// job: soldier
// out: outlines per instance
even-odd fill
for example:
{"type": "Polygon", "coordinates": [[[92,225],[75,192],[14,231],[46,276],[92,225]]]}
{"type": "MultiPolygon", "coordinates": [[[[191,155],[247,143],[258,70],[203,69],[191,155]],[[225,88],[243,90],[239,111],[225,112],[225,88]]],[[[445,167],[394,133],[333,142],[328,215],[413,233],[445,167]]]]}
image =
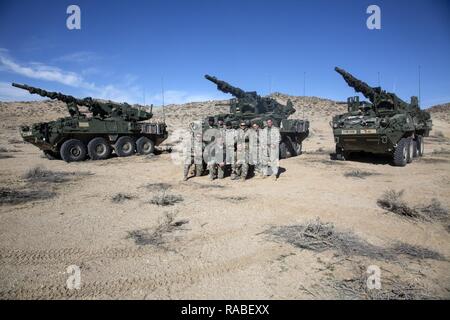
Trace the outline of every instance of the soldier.
{"type": "Polygon", "coordinates": [[[249,138],[248,123],[244,121],[241,121],[239,127],[236,131],[236,140],[237,146],[235,170],[236,175],[236,179],[240,178],[243,182],[247,178],[249,165],[249,138]]]}
{"type": "Polygon", "coordinates": [[[252,124],[252,128],[250,131],[249,137],[250,157],[249,159],[250,165],[253,165],[255,174],[255,176],[258,172],[262,177],[263,175],[261,171],[261,165],[260,142],[260,123],[257,119],[252,124]]]}
{"type": "Polygon", "coordinates": [[[191,127],[184,143],[184,153],[185,157],[184,170],[184,175],[183,180],[186,181],[188,180],[189,170],[193,164],[195,168],[195,176],[201,176],[203,171],[202,156],[202,142],[201,125],[194,123],[191,127]]]}
{"type": "Polygon", "coordinates": [[[236,138],[236,130],[232,128],[232,124],[229,120],[225,124],[225,131],[224,135],[225,137],[226,153],[225,162],[227,166],[230,166],[231,177],[232,181],[236,179],[236,154],[235,150],[236,138]]]}
{"type": "Polygon", "coordinates": [[[224,121],[222,117],[219,117],[218,120],[218,125],[217,125],[219,129],[224,128],[224,121]]]}
{"type": "Polygon", "coordinates": [[[275,127],[271,118],[266,121],[267,125],[261,132],[260,138],[261,154],[261,166],[263,176],[268,176],[273,175],[273,179],[277,180],[278,176],[279,166],[279,153],[280,133],[279,128],[275,127]]]}
{"type": "Polygon", "coordinates": [[[207,164],[207,168],[209,171],[209,176],[210,180],[214,180],[216,177],[223,178],[224,176],[224,172],[223,168],[225,164],[224,163],[224,139],[222,135],[222,129],[218,128],[214,125],[214,118],[210,117],[204,134],[204,138],[207,144],[204,150],[204,157],[207,164]]]}
{"type": "Polygon", "coordinates": [[[207,129],[210,129],[215,128],[215,122],[214,117],[210,117],[209,116],[208,121],[207,129]]]}

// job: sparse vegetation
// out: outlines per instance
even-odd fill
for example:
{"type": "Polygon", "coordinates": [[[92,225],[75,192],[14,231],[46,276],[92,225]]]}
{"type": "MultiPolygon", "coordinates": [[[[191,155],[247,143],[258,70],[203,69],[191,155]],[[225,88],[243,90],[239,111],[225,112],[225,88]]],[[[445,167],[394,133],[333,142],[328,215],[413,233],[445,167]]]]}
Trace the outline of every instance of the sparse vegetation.
{"type": "Polygon", "coordinates": [[[368,243],[350,232],[343,232],[337,231],[332,223],[322,223],[319,218],[304,225],[296,225],[273,227],[265,232],[273,236],[277,239],[288,243],[296,247],[313,251],[322,252],[328,250],[334,250],[345,255],[350,255],[367,256],[373,258],[385,258],[385,252],[379,248],[368,243]]]}
{"type": "Polygon", "coordinates": [[[332,280],[332,286],[336,291],[338,295],[343,299],[352,299],[383,300],[414,300],[435,299],[437,298],[429,294],[425,288],[417,283],[405,282],[398,280],[394,280],[387,278],[383,278],[383,283],[380,289],[372,288],[374,289],[369,289],[367,282],[367,274],[362,270],[361,275],[355,278],[340,280],[332,280]]]}
{"type": "Polygon", "coordinates": [[[127,238],[134,240],[135,244],[141,246],[146,245],[150,245],[158,247],[164,247],[164,246],[168,240],[168,235],[178,230],[185,230],[181,227],[189,222],[188,220],[184,220],[174,221],[174,215],[172,214],[166,213],[163,218],[159,221],[157,226],[152,229],[144,229],[136,230],[129,232],[127,238]]]}
{"type": "Polygon", "coordinates": [[[169,189],[173,186],[171,184],[165,183],[149,183],[144,186],[147,190],[152,191],[164,191],[169,189]]]}
{"type": "Polygon", "coordinates": [[[395,253],[400,255],[404,255],[408,256],[412,258],[426,259],[430,259],[442,261],[446,261],[447,259],[437,252],[417,245],[412,245],[405,243],[399,242],[393,246],[391,250],[395,253]]]}
{"type": "Polygon", "coordinates": [[[378,175],[378,173],[371,172],[367,171],[363,171],[358,169],[354,169],[356,170],[349,171],[345,173],[344,174],[345,177],[350,177],[355,178],[364,179],[369,176],[376,175],[378,175]]]}
{"type": "Polygon", "coordinates": [[[297,225],[273,227],[265,231],[265,233],[275,237],[275,239],[288,243],[296,247],[318,252],[333,250],[342,255],[347,256],[357,256],[368,257],[372,259],[385,260],[397,260],[399,255],[404,255],[410,258],[417,259],[431,259],[443,261],[447,259],[440,254],[424,247],[398,242],[393,246],[387,248],[373,245],[349,231],[345,232],[336,230],[332,223],[324,223],[317,219],[302,225],[297,225]]]}
{"type": "Polygon", "coordinates": [[[150,201],[151,204],[154,204],[160,206],[171,206],[183,201],[184,200],[182,196],[174,194],[169,194],[165,192],[167,191],[163,191],[161,194],[157,195],[154,196],[150,201]]]}
{"type": "Polygon", "coordinates": [[[247,197],[241,196],[217,196],[216,198],[220,200],[222,200],[232,202],[239,202],[247,200],[247,197]]]}
{"type": "Polygon", "coordinates": [[[377,202],[380,207],[386,210],[394,213],[401,216],[411,218],[424,220],[429,221],[438,221],[443,222],[448,220],[449,216],[448,210],[442,206],[442,205],[438,200],[433,198],[429,205],[423,205],[412,207],[405,202],[402,198],[405,190],[398,191],[392,190],[387,190],[377,202]]]}
{"type": "Polygon", "coordinates": [[[122,193],[118,193],[111,198],[112,202],[117,203],[122,203],[126,201],[131,200],[135,197],[133,196],[128,194],[122,193]]]}
{"type": "Polygon", "coordinates": [[[405,190],[398,191],[392,190],[388,190],[384,192],[381,198],[378,199],[377,202],[378,205],[385,210],[392,212],[398,215],[413,218],[420,218],[419,214],[412,208],[402,199],[405,190]]]}
{"type": "Polygon", "coordinates": [[[47,200],[52,198],[56,196],[56,193],[44,190],[19,190],[7,188],[0,188],[0,204],[9,204],[11,205],[20,204],[33,201],[43,200],[47,200]]]}
{"type": "Polygon", "coordinates": [[[61,183],[66,182],[71,179],[69,177],[90,175],[93,173],[87,172],[61,172],[48,170],[44,168],[38,166],[28,170],[22,177],[30,182],[40,182],[57,183],[61,183]]]}

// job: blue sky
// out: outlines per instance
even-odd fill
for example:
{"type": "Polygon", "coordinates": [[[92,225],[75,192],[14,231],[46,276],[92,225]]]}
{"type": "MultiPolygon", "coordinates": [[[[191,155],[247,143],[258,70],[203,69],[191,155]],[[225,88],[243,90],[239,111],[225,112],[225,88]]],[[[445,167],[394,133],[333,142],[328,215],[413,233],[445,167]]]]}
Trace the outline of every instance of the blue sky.
{"type": "Polygon", "coordinates": [[[194,101],[230,97],[217,91],[211,83],[202,77],[207,72],[246,90],[255,90],[262,94],[277,91],[294,95],[303,95],[303,77],[306,72],[306,95],[342,100],[355,94],[333,69],[338,65],[374,86],[378,85],[378,73],[382,86],[389,91],[395,90],[400,97],[406,100],[412,95],[418,95],[418,66],[421,65],[421,85],[422,107],[450,101],[450,1],[416,1],[344,0],[340,1],[284,0],[200,0],[106,1],[94,0],[24,1],[0,0],[0,100],[31,100],[37,98],[10,86],[11,82],[25,83],[81,97],[90,96],[134,103],[145,103],[161,104],[161,85],[163,77],[166,103],[194,101]],[[81,30],[67,30],[66,25],[66,9],[72,3],[81,7],[81,30]],[[366,27],[367,7],[376,3],[381,9],[381,30],[370,30],[366,27]]]}

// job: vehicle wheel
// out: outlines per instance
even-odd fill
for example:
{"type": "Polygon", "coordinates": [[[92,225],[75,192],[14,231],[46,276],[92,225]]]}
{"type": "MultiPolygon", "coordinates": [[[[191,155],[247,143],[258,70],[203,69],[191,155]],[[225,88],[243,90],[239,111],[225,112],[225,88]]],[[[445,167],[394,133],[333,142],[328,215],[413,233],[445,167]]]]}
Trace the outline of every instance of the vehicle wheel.
{"type": "Polygon", "coordinates": [[[406,166],[408,158],[408,154],[409,140],[408,138],[402,138],[398,143],[393,156],[393,161],[395,166],[406,166]]]}
{"type": "Polygon", "coordinates": [[[60,152],[61,156],[62,159],[67,162],[72,162],[81,161],[85,160],[87,151],[86,150],[86,146],[79,140],[75,139],[71,139],[66,141],[62,144],[60,152]]]}
{"type": "Polygon", "coordinates": [[[407,163],[411,163],[413,161],[414,149],[414,140],[412,138],[408,138],[408,152],[407,163]]]}
{"type": "Polygon", "coordinates": [[[45,157],[49,160],[60,160],[61,158],[60,154],[56,152],[54,152],[50,150],[44,150],[43,152],[45,157]]]}
{"type": "Polygon", "coordinates": [[[282,141],[280,144],[279,149],[280,155],[280,159],[286,159],[288,155],[287,145],[286,145],[285,141],[282,141]]]}
{"type": "Polygon", "coordinates": [[[416,139],[412,139],[411,142],[413,146],[412,155],[413,158],[419,157],[418,156],[417,140],[416,139]]]}
{"type": "Polygon", "coordinates": [[[336,146],[336,152],[335,150],[336,156],[336,160],[343,161],[347,160],[349,155],[347,151],[346,153],[341,147],[336,146]]]}
{"type": "Polygon", "coordinates": [[[421,157],[424,155],[424,141],[423,136],[419,135],[418,137],[417,135],[416,147],[418,156],[421,157]]]}
{"type": "Polygon", "coordinates": [[[138,139],[136,143],[136,147],[137,153],[141,154],[142,155],[147,155],[153,153],[154,153],[155,147],[154,142],[148,138],[146,137],[142,137],[138,139]]]}
{"type": "Polygon", "coordinates": [[[301,155],[302,151],[302,143],[297,143],[296,141],[294,144],[294,151],[296,156],[301,155]]]}
{"type": "Polygon", "coordinates": [[[130,137],[127,136],[123,136],[118,139],[114,146],[114,147],[116,154],[120,157],[127,157],[133,155],[135,152],[135,144],[134,140],[130,137]]]}
{"type": "Polygon", "coordinates": [[[93,139],[88,143],[88,144],[87,148],[89,157],[93,160],[101,160],[106,159],[110,156],[111,152],[111,148],[109,144],[104,138],[98,137],[93,139]]]}

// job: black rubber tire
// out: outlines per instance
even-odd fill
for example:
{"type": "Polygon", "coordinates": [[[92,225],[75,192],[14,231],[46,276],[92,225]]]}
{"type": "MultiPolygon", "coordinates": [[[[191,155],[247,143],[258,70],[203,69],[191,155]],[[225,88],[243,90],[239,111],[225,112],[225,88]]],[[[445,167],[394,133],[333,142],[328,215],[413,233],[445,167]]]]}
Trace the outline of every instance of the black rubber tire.
{"type": "Polygon", "coordinates": [[[280,158],[281,159],[286,159],[288,156],[288,149],[285,141],[282,141],[279,146],[280,158]]]}
{"type": "Polygon", "coordinates": [[[61,157],[59,153],[51,151],[52,150],[44,150],[43,152],[45,157],[49,160],[61,160],[61,157]]]}
{"type": "Polygon", "coordinates": [[[130,156],[134,154],[136,148],[134,140],[130,137],[126,136],[123,136],[118,139],[114,146],[115,153],[120,157],[126,157],[130,156]]]}
{"type": "Polygon", "coordinates": [[[408,154],[407,163],[411,163],[413,161],[414,147],[414,140],[412,138],[408,138],[408,154]]]}
{"type": "Polygon", "coordinates": [[[419,157],[418,156],[417,141],[418,140],[414,139],[410,142],[413,144],[413,149],[412,154],[413,158],[419,157]]]}
{"type": "Polygon", "coordinates": [[[423,136],[419,135],[420,136],[417,136],[416,146],[417,150],[417,154],[420,158],[421,157],[424,155],[424,141],[423,136]]]}
{"type": "Polygon", "coordinates": [[[110,145],[105,139],[101,137],[99,137],[92,139],[88,144],[87,149],[89,157],[93,160],[102,160],[107,159],[110,155],[112,150],[110,145]]]}
{"type": "Polygon", "coordinates": [[[403,167],[406,166],[408,158],[408,150],[409,138],[402,138],[398,143],[393,155],[393,161],[395,166],[399,166],[403,167]]]}
{"type": "Polygon", "coordinates": [[[296,143],[296,146],[295,151],[297,156],[302,154],[302,143],[300,142],[301,143],[296,143]]]}
{"type": "Polygon", "coordinates": [[[62,159],[67,162],[74,162],[81,161],[85,160],[87,152],[86,147],[80,140],[75,139],[71,139],[66,141],[62,144],[60,152],[61,156],[62,159]]]}
{"type": "Polygon", "coordinates": [[[336,160],[343,161],[344,161],[348,160],[350,155],[349,152],[345,152],[340,146],[339,148],[336,144],[335,155],[336,153],[336,160]]]}
{"type": "Polygon", "coordinates": [[[153,141],[146,137],[141,137],[137,140],[136,145],[136,149],[138,154],[142,155],[146,155],[154,153],[155,147],[155,145],[153,141]]]}

